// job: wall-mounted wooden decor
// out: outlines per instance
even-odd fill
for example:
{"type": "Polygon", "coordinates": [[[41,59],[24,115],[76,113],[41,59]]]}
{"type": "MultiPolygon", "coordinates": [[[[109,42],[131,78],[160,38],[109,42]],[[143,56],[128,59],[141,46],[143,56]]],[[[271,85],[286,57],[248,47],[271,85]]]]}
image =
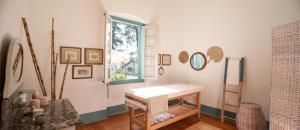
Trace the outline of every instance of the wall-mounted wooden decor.
{"type": "Polygon", "coordinates": [[[169,54],[162,54],[162,65],[171,65],[171,55],[169,54]]]}
{"type": "Polygon", "coordinates": [[[64,46],[60,47],[60,63],[63,64],[67,64],[68,59],[70,56],[69,64],[81,64],[81,48],[75,47],[62,47],[64,46]]]}
{"type": "Polygon", "coordinates": [[[75,79],[79,79],[92,78],[93,72],[93,70],[92,65],[73,65],[72,70],[72,78],[75,79]]]}
{"type": "Polygon", "coordinates": [[[223,56],[223,52],[222,48],[221,48],[217,46],[212,46],[214,47],[210,47],[207,52],[207,55],[209,59],[208,61],[209,63],[212,59],[213,62],[218,62],[222,60],[223,56]]]}
{"type": "MultiPolygon", "coordinates": [[[[23,69],[24,59],[23,48],[21,44],[19,43],[17,47],[16,45],[13,51],[15,51],[17,52],[17,54],[14,60],[12,69],[13,73],[12,72],[15,81],[18,82],[20,81],[23,74],[23,69]]],[[[16,40],[16,42],[20,42],[17,40],[16,40]]],[[[14,53],[16,52],[12,52],[14,53]]]]}
{"type": "Polygon", "coordinates": [[[161,65],[161,61],[162,59],[161,54],[158,54],[158,65],[161,65]]]}
{"type": "Polygon", "coordinates": [[[164,73],[164,69],[161,65],[160,68],[158,70],[158,74],[162,76],[164,73]]]}
{"type": "Polygon", "coordinates": [[[185,51],[181,51],[178,58],[181,63],[187,63],[189,58],[189,54],[185,51]]]}
{"type": "Polygon", "coordinates": [[[86,48],[84,49],[85,51],[85,64],[90,64],[99,65],[103,64],[103,49],[90,48],[86,48]]]}

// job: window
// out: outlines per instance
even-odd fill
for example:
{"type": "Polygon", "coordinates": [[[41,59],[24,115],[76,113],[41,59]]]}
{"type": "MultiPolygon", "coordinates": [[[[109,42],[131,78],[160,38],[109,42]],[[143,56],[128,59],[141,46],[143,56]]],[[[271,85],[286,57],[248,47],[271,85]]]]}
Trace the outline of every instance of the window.
{"type": "Polygon", "coordinates": [[[110,72],[112,76],[111,79],[112,81],[133,80],[142,79],[141,72],[141,36],[142,26],[129,21],[130,20],[126,20],[119,18],[113,17],[111,24],[111,51],[110,72]]]}
{"type": "Polygon", "coordinates": [[[144,79],[149,80],[157,79],[158,74],[157,73],[158,65],[157,61],[158,47],[158,25],[149,25],[145,26],[144,24],[137,22],[117,17],[106,15],[106,25],[105,64],[105,83],[109,83],[111,85],[139,82],[143,82],[144,79]]]}

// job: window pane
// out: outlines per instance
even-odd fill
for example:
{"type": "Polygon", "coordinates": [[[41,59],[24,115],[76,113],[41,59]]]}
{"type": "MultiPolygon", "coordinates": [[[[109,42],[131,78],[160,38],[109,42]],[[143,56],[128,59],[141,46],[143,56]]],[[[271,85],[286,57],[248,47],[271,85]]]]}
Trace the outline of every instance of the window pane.
{"type": "Polygon", "coordinates": [[[133,79],[137,79],[139,78],[139,74],[138,43],[138,27],[123,22],[113,21],[112,24],[112,43],[111,60],[112,80],[120,80],[133,79]]]}

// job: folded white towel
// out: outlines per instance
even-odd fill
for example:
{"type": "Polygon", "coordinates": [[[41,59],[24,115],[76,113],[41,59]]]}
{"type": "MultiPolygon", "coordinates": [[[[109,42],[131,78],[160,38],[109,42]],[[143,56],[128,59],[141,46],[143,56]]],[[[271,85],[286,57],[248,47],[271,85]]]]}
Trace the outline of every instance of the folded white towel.
{"type": "Polygon", "coordinates": [[[229,58],[228,62],[227,71],[227,75],[226,84],[233,85],[237,85],[239,84],[240,72],[240,59],[231,59],[229,58]]]}
{"type": "Polygon", "coordinates": [[[148,110],[150,110],[152,115],[155,115],[159,113],[168,111],[168,96],[166,95],[159,95],[161,96],[150,97],[148,100],[148,110]]]}

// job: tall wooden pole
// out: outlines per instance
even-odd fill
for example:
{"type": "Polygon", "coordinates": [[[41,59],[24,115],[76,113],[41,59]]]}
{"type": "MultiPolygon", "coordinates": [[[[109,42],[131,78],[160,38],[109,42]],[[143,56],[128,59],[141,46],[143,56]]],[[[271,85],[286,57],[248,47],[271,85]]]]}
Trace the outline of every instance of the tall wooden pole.
{"type": "Polygon", "coordinates": [[[56,81],[57,71],[57,67],[58,61],[57,63],[58,59],[58,53],[56,53],[55,61],[54,72],[54,89],[55,93],[54,94],[55,100],[56,98],[56,81]]]}
{"type": "Polygon", "coordinates": [[[55,79],[56,75],[55,74],[56,69],[55,65],[56,67],[55,55],[54,40],[54,18],[52,18],[52,25],[51,40],[51,100],[55,100],[56,99],[56,95],[55,92],[56,94],[55,79]]]}
{"type": "Polygon", "coordinates": [[[63,79],[60,92],[59,99],[62,99],[62,95],[63,93],[65,80],[68,68],[70,59],[69,55],[68,57],[67,64],[66,65],[63,77],[63,79]]]}
{"type": "Polygon", "coordinates": [[[39,85],[40,85],[43,96],[47,96],[47,93],[45,88],[44,83],[40,70],[36,57],[33,47],[30,36],[28,26],[25,18],[22,18],[22,20],[24,28],[26,35],[27,40],[28,42],[28,46],[29,46],[32,58],[36,73],[39,83],[39,85]]]}

